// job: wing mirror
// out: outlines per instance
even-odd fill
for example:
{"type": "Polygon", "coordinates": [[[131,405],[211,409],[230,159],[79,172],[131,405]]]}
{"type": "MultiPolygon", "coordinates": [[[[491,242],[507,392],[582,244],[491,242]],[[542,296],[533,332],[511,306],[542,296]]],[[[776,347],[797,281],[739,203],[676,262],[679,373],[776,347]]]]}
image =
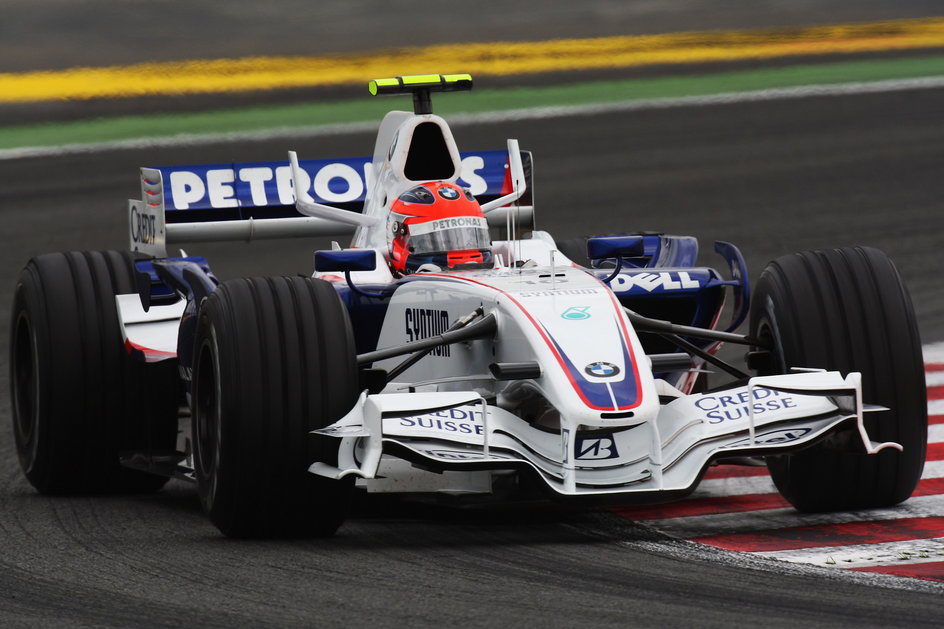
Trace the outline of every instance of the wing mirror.
{"type": "Polygon", "coordinates": [[[612,258],[641,257],[645,254],[644,237],[640,235],[632,236],[616,236],[594,237],[587,240],[588,259],[593,260],[612,258]]]}
{"type": "Polygon", "coordinates": [[[376,259],[374,249],[349,249],[347,250],[321,250],[315,252],[315,270],[321,272],[336,272],[371,271],[376,269],[376,259]]]}
{"type": "Polygon", "coordinates": [[[592,261],[606,259],[615,259],[616,265],[613,273],[601,281],[608,283],[619,274],[622,269],[624,258],[637,258],[645,255],[645,241],[643,235],[619,236],[595,237],[588,239],[587,246],[588,258],[592,261]]]}
{"type": "Polygon", "coordinates": [[[351,272],[358,271],[372,271],[376,269],[376,252],[372,249],[348,249],[344,250],[321,250],[315,252],[315,270],[319,272],[343,272],[347,284],[352,291],[365,297],[384,299],[389,298],[391,293],[376,293],[363,290],[354,284],[351,277],[351,272]]]}

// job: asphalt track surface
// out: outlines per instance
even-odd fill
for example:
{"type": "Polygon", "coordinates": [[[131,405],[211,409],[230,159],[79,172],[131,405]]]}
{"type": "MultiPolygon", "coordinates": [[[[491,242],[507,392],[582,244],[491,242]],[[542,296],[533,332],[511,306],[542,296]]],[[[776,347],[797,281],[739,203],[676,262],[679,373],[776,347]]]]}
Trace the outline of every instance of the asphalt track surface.
{"type": "MultiPolygon", "coordinates": [[[[10,427],[9,399],[0,391],[0,463],[0,627],[320,626],[725,626],[938,626],[944,613],[940,587],[923,582],[792,568],[672,541],[601,511],[573,512],[556,509],[500,509],[480,514],[367,500],[333,539],[253,542],[227,540],[203,517],[193,488],[175,482],[156,495],[53,499],[38,496],[19,473],[10,427]]],[[[714,238],[733,241],[744,250],[754,277],[769,258],[798,249],[857,244],[882,247],[896,260],[915,301],[924,343],[944,340],[944,282],[940,278],[944,148],[944,90],[678,109],[454,128],[462,149],[499,148],[510,135],[535,152],[539,225],[559,237],[649,228],[700,237],[706,263],[717,264],[709,245],[714,238]]],[[[532,4],[491,0],[437,3],[437,13],[418,0],[392,3],[372,0],[198,3],[168,0],[153,5],[136,2],[6,0],[0,8],[0,71],[258,54],[320,54],[442,42],[536,39],[720,28],[747,28],[918,17],[940,12],[937,1],[730,0],[722,10],[711,0],[545,2],[538,20],[532,4]]],[[[0,162],[0,321],[7,322],[15,275],[29,257],[46,251],[126,247],[123,199],[139,195],[135,166],[284,158],[289,147],[310,158],[369,154],[373,138],[355,135],[187,148],[117,152],[0,162]]],[[[249,274],[310,272],[312,250],[325,242],[285,242],[188,247],[189,253],[206,255],[223,278],[249,274]]],[[[7,380],[7,337],[0,334],[0,380],[7,380]]]]}
{"type": "MultiPolygon", "coordinates": [[[[944,606],[938,585],[878,576],[836,575],[698,550],[602,512],[503,508],[482,513],[366,500],[333,539],[247,542],[224,539],[202,515],[194,489],[175,482],[156,495],[64,498],[38,497],[20,474],[10,431],[0,430],[0,624],[4,626],[443,626],[726,626],[939,626],[944,606]]],[[[716,263],[709,243],[721,238],[742,247],[754,277],[768,259],[793,250],[859,244],[881,247],[894,258],[913,295],[924,342],[944,341],[944,283],[940,278],[944,147],[944,89],[710,106],[455,127],[461,149],[498,148],[510,136],[535,153],[538,225],[559,237],[643,229],[695,235],[702,241],[705,263],[716,263]]],[[[15,275],[29,257],[45,251],[125,247],[124,199],[138,195],[136,166],[281,159],[288,148],[310,158],[370,154],[373,137],[362,134],[170,149],[135,150],[0,162],[0,222],[4,229],[0,260],[0,320],[7,321],[15,275]]],[[[188,253],[207,255],[222,278],[253,274],[310,272],[310,251],[323,242],[283,242],[188,247],[188,253]]],[[[6,379],[7,338],[0,339],[0,377],[6,379]]],[[[10,426],[9,401],[3,391],[0,424],[10,426]]]]}

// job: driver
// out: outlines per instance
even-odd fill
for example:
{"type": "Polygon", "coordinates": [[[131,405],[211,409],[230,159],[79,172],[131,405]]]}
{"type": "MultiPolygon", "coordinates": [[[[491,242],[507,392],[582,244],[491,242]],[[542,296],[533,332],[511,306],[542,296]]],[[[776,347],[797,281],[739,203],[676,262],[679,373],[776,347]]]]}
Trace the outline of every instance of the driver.
{"type": "Polygon", "coordinates": [[[486,220],[479,204],[469,191],[450,183],[431,182],[419,185],[402,194],[393,202],[388,218],[391,266],[396,274],[403,275],[422,270],[442,270],[452,268],[480,268],[491,263],[491,242],[486,220]]]}

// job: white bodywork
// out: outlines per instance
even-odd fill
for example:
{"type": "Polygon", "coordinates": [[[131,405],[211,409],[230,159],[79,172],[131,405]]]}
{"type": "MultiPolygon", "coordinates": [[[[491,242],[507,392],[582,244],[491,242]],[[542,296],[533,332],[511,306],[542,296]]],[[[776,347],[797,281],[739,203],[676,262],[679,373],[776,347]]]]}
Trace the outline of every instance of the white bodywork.
{"type": "MultiPolygon", "coordinates": [[[[479,306],[498,318],[496,339],[457,344],[414,365],[378,395],[363,395],[349,414],[336,423],[315,433],[340,438],[339,467],[315,463],[311,472],[336,479],[351,474],[367,479],[390,478],[397,468],[379,469],[392,444],[408,450],[410,460],[428,459],[426,467],[506,469],[520,463],[537,471],[553,490],[562,495],[612,494],[630,492],[685,491],[696,483],[707,463],[715,458],[763,454],[811,442],[839,424],[854,417],[869,453],[898,444],[873,444],[864,432],[859,374],[841,375],[835,372],[808,372],[751,379],[747,385],[717,393],[684,395],[654,378],[643,349],[612,292],[596,278],[574,268],[556,267],[549,283],[549,267],[438,275],[405,283],[391,298],[378,346],[387,347],[410,341],[408,311],[422,309],[451,322],[479,306]],[[534,390],[553,409],[547,423],[525,421],[515,409],[514,394],[524,388],[534,390]],[[489,375],[489,363],[537,361],[542,376],[525,381],[499,382],[489,375]],[[607,363],[619,369],[613,376],[599,377],[582,372],[593,363],[607,363]],[[568,320],[560,315],[576,308],[588,317],[568,320]],[[581,377],[592,388],[606,391],[594,397],[580,386],[581,377]]],[[[471,471],[467,488],[452,478],[443,492],[482,491],[481,473],[471,471]]],[[[427,475],[410,470],[416,489],[405,478],[395,491],[418,491],[429,483],[427,475]]],[[[375,367],[393,368],[400,359],[376,362],[375,367]]],[[[365,486],[380,491],[391,491],[388,483],[365,486]]]]}
{"type": "Polygon", "coordinates": [[[182,300],[168,306],[153,306],[146,312],[142,306],[138,294],[116,295],[117,310],[124,343],[126,348],[142,351],[146,362],[158,362],[176,357],[179,324],[187,302],[182,300]]]}
{"type": "MultiPolygon", "coordinates": [[[[493,242],[494,269],[476,271],[420,273],[398,281],[387,267],[387,215],[393,199],[419,182],[406,177],[405,168],[414,132],[420,124],[435,124],[442,132],[453,167],[453,183],[463,168],[450,128],[439,116],[392,112],[383,119],[377,138],[362,215],[314,202],[304,191],[296,191],[297,209],[308,218],[287,219],[268,228],[277,233],[298,225],[302,235],[342,223],[355,228],[351,247],[376,250],[377,269],[349,273],[353,284],[398,284],[387,306],[377,348],[391,347],[440,334],[459,319],[476,310],[497,319],[495,337],[442,346],[402,373],[379,394],[363,393],[346,417],[315,433],[339,439],[338,466],[313,462],[310,472],[334,479],[354,474],[371,491],[440,491],[450,493],[489,493],[493,476],[527,468],[537,473],[555,493],[570,496],[685,491],[692,488],[710,462],[718,458],[783,452],[816,440],[847,420],[855,420],[866,451],[873,453],[898,444],[873,444],[864,430],[860,375],[818,371],[751,379],[746,385],[714,393],[686,395],[655,377],[636,333],[612,289],[559,254],[551,236],[535,231],[530,239],[493,242]],[[494,364],[536,362],[541,375],[512,381],[497,379],[489,369],[494,364]]],[[[184,306],[169,306],[144,313],[136,296],[122,295],[117,300],[128,341],[137,345],[150,345],[157,359],[169,357],[178,340],[174,324],[184,306]]],[[[484,208],[488,210],[511,203],[525,192],[517,143],[509,140],[509,163],[513,192],[484,208]]],[[[152,230],[155,251],[162,251],[173,235],[162,223],[152,230]]],[[[376,368],[393,369],[402,357],[375,362],[376,368]]],[[[507,234],[515,234],[514,211],[507,211],[507,234]]],[[[179,228],[201,233],[212,229],[205,224],[179,228]]],[[[297,159],[290,154],[295,180],[299,181],[297,159]]],[[[254,229],[252,222],[232,229],[241,233],[254,229]]],[[[337,273],[314,274],[338,282],[337,273]]]]}

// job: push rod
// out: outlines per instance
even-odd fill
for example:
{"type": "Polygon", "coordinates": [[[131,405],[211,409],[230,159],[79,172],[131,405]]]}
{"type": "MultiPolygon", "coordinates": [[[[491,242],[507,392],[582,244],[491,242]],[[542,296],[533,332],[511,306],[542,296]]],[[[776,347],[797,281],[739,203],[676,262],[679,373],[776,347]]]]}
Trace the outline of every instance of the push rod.
{"type": "Polygon", "coordinates": [[[752,346],[766,348],[764,344],[750,336],[677,324],[667,321],[647,318],[627,308],[623,308],[629,319],[637,331],[676,335],[752,346]]]}
{"type": "Polygon", "coordinates": [[[460,329],[449,331],[423,339],[365,353],[357,355],[357,365],[364,365],[389,358],[410,354],[442,345],[447,345],[492,336],[498,327],[494,314],[489,314],[476,322],[460,329]]]}

